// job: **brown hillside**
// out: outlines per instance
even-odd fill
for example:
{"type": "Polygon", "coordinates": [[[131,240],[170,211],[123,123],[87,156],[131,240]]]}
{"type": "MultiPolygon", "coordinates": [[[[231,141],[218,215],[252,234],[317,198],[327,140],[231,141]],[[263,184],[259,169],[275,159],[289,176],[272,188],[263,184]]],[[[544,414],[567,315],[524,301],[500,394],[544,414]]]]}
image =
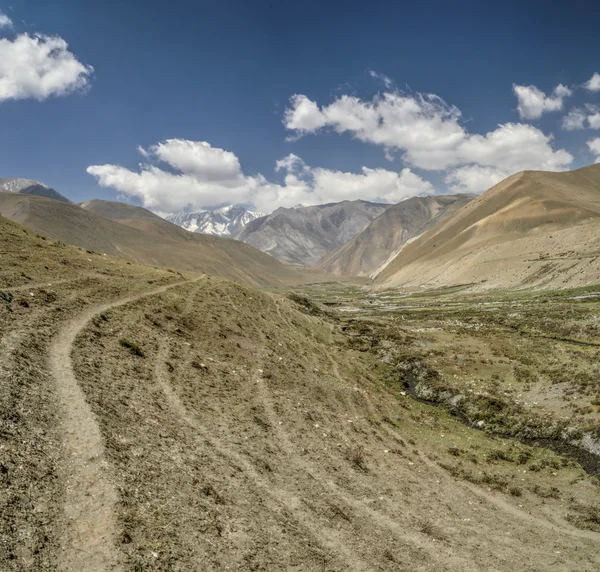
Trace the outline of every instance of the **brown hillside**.
{"type": "Polygon", "coordinates": [[[384,287],[447,286],[461,284],[477,284],[482,288],[545,287],[565,287],[597,283],[600,279],[600,165],[594,165],[574,171],[561,173],[528,171],[511,176],[474,200],[406,247],[377,277],[376,283],[384,287]]]}
{"type": "Polygon", "coordinates": [[[426,231],[473,199],[475,195],[458,194],[436,196],[414,197],[390,207],[369,224],[362,232],[335,251],[327,255],[315,264],[316,268],[339,275],[368,276],[382,266],[388,259],[396,254],[408,242],[426,231]]]}
{"type": "Polygon", "coordinates": [[[95,199],[91,199],[78,204],[81,208],[112,220],[137,219],[141,219],[163,221],[161,217],[142,207],[123,202],[95,199]]]}
{"type": "Polygon", "coordinates": [[[185,271],[203,272],[259,286],[273,286],[317,279],[314,272],[310,275],[283,264],[249,245],[228,239],[191,233],[161,219],[134,219],[114,221],[74,205],[34,196],[6,193],[0,193],[0,214],[55,239],[93,251],[124,257],[134,261],[185,271]]]}

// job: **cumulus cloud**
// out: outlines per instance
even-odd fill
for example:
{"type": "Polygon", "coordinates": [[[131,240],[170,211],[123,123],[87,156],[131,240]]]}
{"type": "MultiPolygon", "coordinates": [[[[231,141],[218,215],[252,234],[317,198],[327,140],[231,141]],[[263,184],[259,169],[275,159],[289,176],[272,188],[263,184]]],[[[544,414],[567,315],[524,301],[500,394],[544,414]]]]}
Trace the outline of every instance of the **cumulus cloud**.
{"type": "Polygon", "coordinates": [[[564,99],[572,94],[572,90],[560,83],[553,91],[551,95],[547,95],[535,86],[531,85],[529,86],[513,85],[513,89],[518,101],[518,108],[519,116],[524,119],[539,119],[545,112],[558,111],[562,110],[564,99]]]}
{"type": "Polygon", "coordinates": [[[182,210],[187,207],[197,209],[206,206],[216,206],[226,201],[236,203],[244,203],[248,202],[254,190],[262,185],[260,179],[244,176],[237,158],[233,153],[212,146],[206,142],[177,139],[170,139],[146,149],[138,148],[141,154],[148,162],[141,164],[138,172],[116,165],[94,165],[88,167],[87,172],[97,178],[101,186],[114,188],[121,193],[138,199],[148,208],[163,212],[182,210]],[[167,168],[160,168],[161,163],[167,168]]]}
{"type": "Polygon", "coordinates": [[[580,130],[588,128],[593,129],[600,129],[600,108],[593,104],[587,103],[584,107],[572,108],[567,115],[563,117],[562,124],[562,128],[566,130],[580,130]]]}
{"type": "Polygon", "coordinates": [[[587,118],[588,124],[591,129],[600,129],[600,112],[596,112],[592,114],[590,114],[587,118]]]}
{"type": "Polygon", "coordinates": [[[590,79],[584,84],[584,87],[590,91],[591,91],[595,92],[600,91],[600,74],[598,73],[594,73],[590,79]]]}
{"type": "Polygon", "coordinates": [[[451,170],[446,176],[444,180],[451,190],[458,192],[477,193],[489,188],[498,183],[512,173],[504,169],[495,167],[487,167],[476,165],[470,165],[451,170]]]}
{"type": "Polygon", "coordinates": [[[430,94],[410,96],[389,92],[374,97],[372,101],[363,101],[353,96],[343,95],[330,104],[321,108],[304,95],[293,95],[284,115],[284,123],[287,129],[296,132],[298,136],[314,133],[325,127],[329,127],[340,133],[349,132],[362,141],[377,144],[389,149],[405,150],[410,163],[421,168],[444,168],[455,161],[455,148],[464,138],[464,130],[459,124],[460,112],[456,107],[446,105],[440,98],[430,94]]]}
{"type": "Polygon", "coordinates": [[[96,177],[101,186],[110,187],[125,195],[139,199],[145,207],[163,213],[212,207],[228,203],[250,203],[263,212],[269,212],[280,206],[291,207],[300,204],[308,205],[359,199],[394,203],[415,195],[434,193],[433,185],[407,168],[399,172],[363,167],[359,174],[310,167],[298,156],[291,154],[276,162],[275,171],[284,173],[283,184],[270,182],[263,175],[248,176],[243,173],[238,158],[231,152],[213,147],[208,142],[170,139],[146,149],[137,149],[148,162],[141,164],[137,172],[118,165],[92,165],[86,171],[96,177]]]}
{"type": "Polygon", "coordinates": [[[596,155],[595,162],[596,163],[600,163],[600,137],[591,140],[587,142],[587,145],[591,152],[595,155],[596,155]]]}
{"type": "Polygon", "coordinates": [[[0,29],[5,28],[12,28],[13,24],[12,20],[5,14],[4,13],[0,11],[0,29]]]}
{"type": "Polygon", "coordinates": [[[275,171],[278,172],[282,170],[286,170],[290,173],[296,173],[302,171],[306,171],[309,169],[302,159],[296,155],[291,153],[280,160],[276,161],[275,171]]]}
{"type": "Polygon", "coordinates": [[[581,130],[585,128],[585,121],[587,117],[585,111],[580,108],[573,108],[563,117],[562,122],[562,129],[569,131],[576,130],[581,130]]]}
{"type": "Polygon", "coordinates": [[[31,36],[24,33],[12,40],[0,38],[0,103],[7,100],[34,99],[41,101],[53,96],[62,96],[88,88],[93,67],[82,64],[68,49],[68,45],[62,38],[39,35],[31,36]]]}
{"type": "Polygon", "coordinates": [[[314,204],[361,199],[392,203],[396,203],[413,196],[433,193],[434,189],[431,183],[423,179],[408,168],[404,168],[399,173],[383,169],[372,169],[362,166],[362,172],[358,174],[336,171],[319,168],[310,170],[313,180],[312,189],[314,204]]]}
{"type": "Polygon", "coordinates": [[[361,141],[382,146],[386,152],[400,151],[407,165],[428,170],[454,169],[450,178],[456,190],[483,191],[497,181],[498,173],[512,174],[517,171],[527,169],[562,170],[572,162],[573,157],[563,149],[552,149],[552,138],[530,124],[510,123],[500,125],[494,130],[482,135],[470,133],[461,125],[461,111],[433,94],[405,94],[395,91],[376,95],[373,99],[365,101],[353,96],[343,95],[328,105],[320,107],[304,95],[293,95],[284,114],[283,124],[297,136],[313,134],[327,128],[339,133],[349,133],[361,141]],[[476,169],[456,171],[461,166],[481,167],[476,169]],[[479,188],[475,188],[474,181],[479,181],[479,188]]]}

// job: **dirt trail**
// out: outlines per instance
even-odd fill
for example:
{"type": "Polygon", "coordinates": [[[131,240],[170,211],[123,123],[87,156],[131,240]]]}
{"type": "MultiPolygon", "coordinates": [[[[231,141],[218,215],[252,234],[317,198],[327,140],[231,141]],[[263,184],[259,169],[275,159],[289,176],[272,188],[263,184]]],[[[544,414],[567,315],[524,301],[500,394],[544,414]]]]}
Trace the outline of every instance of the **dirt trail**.
{"type": "Polygon", "coordinates": [[[320,546],[335,557],[342,564],[344,569],[360,572],[370,570],[369,565],[361,560],[355,552],[341,540],[341,532],[333,529],[329,529],[319,525],[314,518],[302,507],[302,499],[286,490],[281,489],[264,479],[246,458],[241,454],[227,446],[224,442],[209,431],[192,415],[188,411],[171,387],[167,379],[167,373],[164,365],[167,359],[166,344],[162,344],[157,355],[155,370],[156,379],[164,394],[170,407],[176,412],[182,421],[194,429],[202,440],[209,443],[215,451],[227,458],[235,465],[241,467],[257,489],[264,493],[274,501],[279,512],[282,508],[288,509],[302,529],[320,546]]]}
{"type": "Polygon", "coordinates": [[[64,511],[66,522],[61,543],[62,551],[58,558],[59,569],[77,572],[88,570],[100,571],[120,569],[119,558],[114,547],[114,540],[117,531],[113,511],[117,498],[116,492],[108,480],[102,436],[98,425],[73,372],[71,357],[72,346],[78,334],[95,315],[190,282],[197,281],[200,277],[193,280],[175,283],[100,305],[94,305],[65,324],[58,334],[49,351],[49,367],[56,384],[58,396],[62,409],[62,430],[66,457],[65,476],[66,487],[64,511]]]}
{"type": "MultiPolygon", "coordinates": [[[[275,412],[270,392],[265,378],[260,377],[257,384],[260,398],[270,423],[290,463],[297,467],[298,471],[308,474],[313,478],[314,483],[317,483],[331,495],[379,528],[386,530],[402,542],[428,553],[435,560],[443,560],[445,555],[439,547],[433,547],[430,542],[425,540],[417,534],[404,528],[401,524],[389,516],[369,506],[367,501],[355,497],[345,491],[328,476],[323,474],[313,463],[307,460],[301,455],[280,423],[275,412]]],[[[464,571],[472,569],[465,560],[459,559],[464,571]]]]}
{"type": "MultiPolygon", "coordinates": [[[[287,509],[293,516],[298,524],[306,534],[312,537],[315,543],[331,554],[340,562],[342,568],[358,572],[369,570],[369,565],[361,560],[351,546],[346,544],[339,530],[331,529],[319,525],[314,517],[306,509],[302,508],[302,498],[293,493],[275,486],[270,482],[264,479],[248,460],[241,454],[228,446],[212,432],[208,431],[196,417],[189,412],[172,388],[168,380],[168,374],[164,365],[167,360],[167,347],[165,342],[160,345],[155,364],[155,378],[167,400],[168,404],[178,415],[182,421],[194,429],[202,440],[208,443],[217,451],[235,465],[242,467],[245,473],[253,483],[257,490],[266,494],[275,504],[276,510],[287,509]]],[[[191,311],[196,290],[189,296],[184,309],[184,314],[191,311]]]]}
{"type": "MultiPolygon", "coordinates": [[[[465,481],[460,484],[476,496],[495,506],[509,515],[539,527],[547,529],[562,535],[566,535],[582,539],[592,540],[596,542],[600,541],[600,535],[592,531],[581,530],[571,527],[564,521],[559,525],[521,510],[502,498],[475,485],[465,481]]],[[[427,466],[438,474],[450,477],[447,473],[434,462],[427,458],[425,454],[421,452],[419,457],[427,466]]]]}

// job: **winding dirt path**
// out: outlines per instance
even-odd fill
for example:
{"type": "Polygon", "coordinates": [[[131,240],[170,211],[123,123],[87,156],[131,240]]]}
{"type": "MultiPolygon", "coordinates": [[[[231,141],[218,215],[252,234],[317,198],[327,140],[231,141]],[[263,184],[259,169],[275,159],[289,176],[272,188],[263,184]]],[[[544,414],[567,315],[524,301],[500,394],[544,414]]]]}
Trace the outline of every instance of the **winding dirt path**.
{"type": "MultiPolygon", "coordinates": [[[[391,517],[369,506],[368,502],[345,491],[332,480],[329,476],[324,474],[311,462],[305,459],[299,452],[288,434],[279,422],[273,403],[272,397],[265,378],[258,377],[258,393],[270,423],[287,458],[287,462],[296,467],[298,471],[310,475],[315,483],[325,489],[325,493],[340,501],[376,526],[389,532],[399,540],[428,554],[436,561],[443,560],[444,555],[439,547],[434,550],[430,542],[418,534],[407,529],[391,517]]],[[[472,570],[466,560],[461,559],[462,570],[472,570]]]]}
{"type": "Polygon", "coordinates": [[[370,569],[368,564],[360,559],[356,553],[341,539],[342,533],[319,525],[316,520],[303,506],[302,498],[293,493],[275,486],[261,477],[259,473],[243,455],[227,446],[224,442],[205,428],[196,417],[189,413],[187,409],[173,390],[167,380],[168,375],[164,365],[167,355],[166,343],[162,343],[158,353],[155,368],[155,377],[169,405],[182,421],[194,429],[203,441],[209,443],[214,450],[227,459],[234,465],[240,467],[252,482],[255,487],[274,502],[278,511],[283,507],[289,511],[306,534],[312,537],[314,542],[340,562],[342,568],[356,572],[365,572],[370,569]]]}
{"type": "MultiPolygon", "coordinates": [[[[284,509],[290,512],[298,525],[322,549],[330,554],[339,564],[341,569],[357,572],[365,572],[370,569],[369,564],[361,559],[353,548],[352,543],[345,536],[342,531],[321,525],[310,511],[306,509],[303,501],[304,491],[291,492],[276,486],[262,477],[252,464],[243,454],[228,446],[212,432],[205,428],[198,417],[189,411],[172,388],[165,365],[168,355],[167,339],[160,344],[155,361],[155,379],[162,391],[170,408],[176,413],[181,421],[194,429],[199,439],[210,446],[233,465],[241,468],[252,483],[256,490],[263,493],[274,504],[274,509],[278,512],[284,509]]],[[[188,298],[184,308],[184,314],[190,312],[193,304],[193,298],[197,288],[188,298]]]]}
{"type": "Polygon", "coordinates": [[[63,475],[66,485],[64,510],[65,528],[61,542],[62,551],[58,558],[59,569],[74,572],[88,571],[122,570],[114,543],[117,530],[114,514],[114,506],[117,500],[117,493],[107,477],[108,467],[104,458],[104,447],[101,432],[96,420],[74,375],[71,358],[72,346],[77,336],[94,316],[101,313],[200,279],[199,278],[167,285],[100,305],[94,305],[63,325],[49,351],[49,368],[55,382],[62,413],[61,421],[66,461],[63,475]]]}

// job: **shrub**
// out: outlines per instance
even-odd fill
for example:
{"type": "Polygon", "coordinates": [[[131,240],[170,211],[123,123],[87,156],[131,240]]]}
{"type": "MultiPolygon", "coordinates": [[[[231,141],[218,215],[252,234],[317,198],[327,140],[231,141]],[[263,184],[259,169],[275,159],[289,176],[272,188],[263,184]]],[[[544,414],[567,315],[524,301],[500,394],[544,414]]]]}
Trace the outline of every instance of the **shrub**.
{"type": "Polygon", "coordinates": [[[348,450],[347,455],[348,460],[358,468],[364,471],[367,471],[364,447],[358,445],[348,450]]]}
{"type": "Polygon", "coordinates": [[[420,530],[422,533],[427,535],[438,540],[443,540],[444,536],[435,524],[431,520],[427,520],[422,522],[420,526],[420,530]]]}
{"type": "Polygon", "coordinates": [[[129,350],[132,354],[140,357],[144,357],[145,355],[139,345],[126,339],[122,338],[119,342],[121,346],[129,350]]]}

